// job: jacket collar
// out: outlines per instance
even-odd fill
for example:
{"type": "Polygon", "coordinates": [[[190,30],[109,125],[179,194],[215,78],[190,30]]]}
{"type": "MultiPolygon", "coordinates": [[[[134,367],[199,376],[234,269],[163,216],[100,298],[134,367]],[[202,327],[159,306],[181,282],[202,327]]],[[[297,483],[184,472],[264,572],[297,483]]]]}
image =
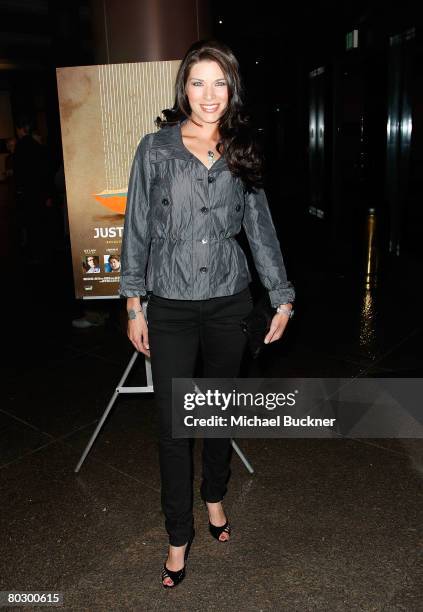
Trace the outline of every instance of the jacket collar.
{"type": "MultiPolygon", "coordinates": [[[[207,168],[200,160],[187,149],[182,140],[181,126],[186,120],[159,129],[159,131],[155,133],[154,143],[152,149],[160,149],[162,153],[164,153],[174,158],[183,159],[187,161],[194,161],[205,169],[207,168]]],[[[220,169],[227,169],[227,163],[222,155],[213,165],[209,170],[220,169]]],[[[160,157],[159,152],[156,150],[156,156],[160,157]]]]}

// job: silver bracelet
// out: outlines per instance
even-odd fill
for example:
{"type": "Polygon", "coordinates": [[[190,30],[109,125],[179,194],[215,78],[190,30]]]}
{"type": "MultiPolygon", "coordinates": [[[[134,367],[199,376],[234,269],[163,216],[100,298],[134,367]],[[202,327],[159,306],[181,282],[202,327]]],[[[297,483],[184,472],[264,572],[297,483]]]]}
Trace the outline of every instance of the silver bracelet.
{"type": "Polygon", "coordinates": [[[290,319],[292,317],[294,313],[294,309],[292,308],[290,309],[283,306],[285,305],[281,305],[277,307],[276,311],[278,314],[283,313],[287,315],[290,319]]]}

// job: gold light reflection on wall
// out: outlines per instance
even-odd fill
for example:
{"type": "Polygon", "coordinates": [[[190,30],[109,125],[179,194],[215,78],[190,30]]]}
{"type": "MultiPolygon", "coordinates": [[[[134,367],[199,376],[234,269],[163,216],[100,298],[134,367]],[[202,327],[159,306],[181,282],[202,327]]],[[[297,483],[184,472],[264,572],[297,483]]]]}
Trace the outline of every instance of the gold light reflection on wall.
{"type": "Polygon", "coordinates": [[[375,209],[371,208],[369,211],[367,221],[367,236],[366,234],[367,244],[366,271],[365,283],[366,289],[376,288],[377,282],[377,269],[378,261],[376,245],[376,216],[375,209]]]}
{"type": "Polygon", "coordinates": [[[371,290],[366,289],[363,295],[360,314],[360,329],[359,342],[361,348],[365,349],[368,357],[373,359],[376,355],[376,332],[375,328],[376,316],[376,309],[375,298],[371,290]]]}
{"type": "Polygon", "coordinates": [[[366,249],[365,272],[365,283],[360,315],[360,346],[366,350],[368,357],[374,358],[376,354],[376,332],[375,328],[376,320],[376,307],[374,290],[377,286],[378,257],[376,239],[376,212],[374,208],[370,208],[368,212],[366,231],[366,249]]]}

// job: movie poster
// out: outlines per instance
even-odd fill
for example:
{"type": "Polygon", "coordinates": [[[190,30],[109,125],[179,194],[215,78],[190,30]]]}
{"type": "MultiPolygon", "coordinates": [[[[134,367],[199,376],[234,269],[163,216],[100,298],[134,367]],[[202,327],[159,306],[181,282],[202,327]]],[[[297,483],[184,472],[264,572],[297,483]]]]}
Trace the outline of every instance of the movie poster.
{"type": "Polygon", "coordinates": [[[58,68],[57,76],[63,151],[75,292],[77,298],[89,299],[118,296],[120,274],[120,256],[128,182],[131,165],[138,144],[144,134],[156,131],[155,119],[163,109],[173,105],[174,83],[180,60],[169,61],[58,68]]]}

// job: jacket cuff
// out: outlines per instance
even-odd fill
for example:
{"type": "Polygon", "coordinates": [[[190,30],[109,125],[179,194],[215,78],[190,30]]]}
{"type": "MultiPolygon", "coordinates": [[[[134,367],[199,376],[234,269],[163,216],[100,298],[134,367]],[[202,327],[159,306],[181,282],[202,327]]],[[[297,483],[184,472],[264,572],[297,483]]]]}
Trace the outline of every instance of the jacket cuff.
{"type": "Polygon", "coordinates": [[[121,284],[119,290],[119,295],[123,297],[129,298],[134,297],[139,297],[146,298],[147,296],[146,288],[143,286],[138,286],[133,287],[121,284]]]}
{"type": "Polygon", "coordinates": [[[136,292],[128,291],[120,291],[120,296],[125,298],[138,297],[143,298],[143,299],[147,297],[147,294],[145,293],[136,292]]]}
{"type": "Polygon", "coordinates": [[[272,307],[277,308],[279,305],[287,303],[293,303],[295,299],[295,291],[293,286],[291,283],[287,283],[284,287],[268,291],[269,297],[272,307]]]}

